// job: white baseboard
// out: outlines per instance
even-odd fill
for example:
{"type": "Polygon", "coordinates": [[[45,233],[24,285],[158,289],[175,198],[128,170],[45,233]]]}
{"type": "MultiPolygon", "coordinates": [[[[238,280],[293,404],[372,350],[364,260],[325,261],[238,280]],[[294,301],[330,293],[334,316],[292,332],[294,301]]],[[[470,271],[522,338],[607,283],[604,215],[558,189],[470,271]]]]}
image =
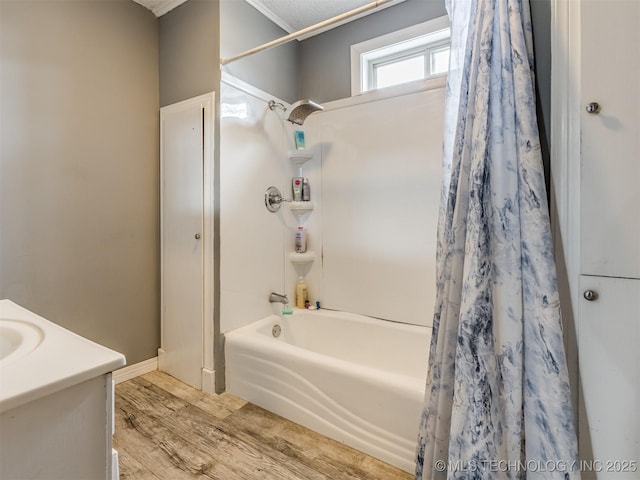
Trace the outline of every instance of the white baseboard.
{"type": "Polygon", "coordinates": [[[164,349],[160,348],[158,348],[158,357],[157,355],[158,361],[158,369],[161,370],[165,371],[166,369],[166,353],[164,349]]]}
{"type": "Polygon", "coordinates": [[[153,358],[119,369],[113,372],[113,381],[118,384],[144,374],[154,371],[158,369],[158,357],[153,357],[153,358]]]}
{"type": "Polygon", "coordinates": [[[202,371],[202,391],[206,393],[213,394],[215,393],[215,371],[203,368],[202,371]]]}

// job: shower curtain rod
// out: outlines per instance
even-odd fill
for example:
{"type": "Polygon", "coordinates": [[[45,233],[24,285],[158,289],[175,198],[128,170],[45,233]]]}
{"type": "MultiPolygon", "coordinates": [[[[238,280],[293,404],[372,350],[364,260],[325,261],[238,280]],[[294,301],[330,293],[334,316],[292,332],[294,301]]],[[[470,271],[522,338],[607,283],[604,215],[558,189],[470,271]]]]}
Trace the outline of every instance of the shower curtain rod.
{"type": "Polygon", "coordinates": [[[221,59],[219,64],[224,65],[245,57],[288,42],[308,33],[314,32],[326,26],[332,25],[341,21],[365,12],[391,2],[398,2],[403,0],[377,0],[331,18],[320,22],[316,24],[302,29],[244,52],[231,57],[221,59]]]}

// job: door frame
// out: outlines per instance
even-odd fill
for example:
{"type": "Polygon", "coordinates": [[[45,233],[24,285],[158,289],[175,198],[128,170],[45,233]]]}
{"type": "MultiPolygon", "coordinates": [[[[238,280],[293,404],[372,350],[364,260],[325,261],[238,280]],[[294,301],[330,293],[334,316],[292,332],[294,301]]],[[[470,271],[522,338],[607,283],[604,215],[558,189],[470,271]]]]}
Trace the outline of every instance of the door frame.
{"type": "Polygon", "coordinates": [[[582,393],[579,377],[578,350],[578,334],[580,323],[578,316],[580,296],[579,287],[580,265],[580,191],[581,137],[581,2],[569,0],[551,0],[551,133],[550,146],[551,224],[562,312],[564,340],[576,427],[578,431],[581,424],[579,408],[579,399],[582,393]]]}
{"type": "Polygon", "coordinates": [[[577,315],[579,303],[580,247],[581,111],[581,3],[569,0],[551,0],[551,53],[552,57],[551,76],[551,209],[556,261],[562,261],[569,283],[571,309],[577,315]]]}
{"type": "Polygon", "coordinates": [[[211,92],[160,108],[160,254],[161,280],[160,284],[161,318],[161,344],[158,350],[158,361],[161,368],[164,352],[163,348],[165,344],[164,333],[164,244],[164,182],[162,136],[162,116],[164,112],[169,112],[191,106],[200,105],[203,113],[203,245],[203,323],[202,327],[203,341],[201,348],[201,368],[202,390],[208,393],[215,393],[214,336],[214,317],[215,309],[214,300],[215,284],[214,269],[215,265],[214,250],[214,219],[215,197],[214,154],[215,110],[215,92],[211,92]]]}

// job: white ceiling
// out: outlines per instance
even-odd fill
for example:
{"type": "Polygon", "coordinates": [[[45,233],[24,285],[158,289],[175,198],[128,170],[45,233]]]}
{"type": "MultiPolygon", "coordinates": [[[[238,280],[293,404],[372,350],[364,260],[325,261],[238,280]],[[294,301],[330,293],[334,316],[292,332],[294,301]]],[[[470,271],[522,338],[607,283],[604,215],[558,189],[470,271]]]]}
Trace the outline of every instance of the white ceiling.
{"type": "MultiPolygon", "coordinates": [[[[289,33],[302,29],[372,2],[372,0],[245,0],[250,4],[275,23],[289,33]]],[[[188,0],[133,0],[152,11],[158,18],[188,0]]],[[[392,0],[377,8],[315,32],[317,34],[346,22],[402,2],[403,0],[392,0]]],[[[222,0],[226,1],[241,1],[239,0],[222,0]]]]}

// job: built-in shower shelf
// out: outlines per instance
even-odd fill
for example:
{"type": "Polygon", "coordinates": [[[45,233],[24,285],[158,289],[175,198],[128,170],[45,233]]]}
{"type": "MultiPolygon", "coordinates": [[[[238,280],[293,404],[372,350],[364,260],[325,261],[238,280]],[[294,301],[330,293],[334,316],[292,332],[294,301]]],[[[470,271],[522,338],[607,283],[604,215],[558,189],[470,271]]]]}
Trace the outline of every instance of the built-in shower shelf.
{"type": "Polygon", "coordinates": [[[313,159],[313,153],[306,151],[290,151],[289,154],[289,160],[296,165],[301,166],[308,161],[313,159]]]}
{"type": "Polygon", "coordinates": [[[316,253],[312,251],[307,252],[303,253],[294,252],[290,252],[289,257],[290,261],[294,263],[309,263],[314,261],[316,257],[316,253]]]}
{"type": "Polygon", "coordinates": [[[313,210],[314,206],[313,202],[307,201],[293,201],[288,204],[289,205],[289,209],[295,213],[300,214],[313,210]]]}

